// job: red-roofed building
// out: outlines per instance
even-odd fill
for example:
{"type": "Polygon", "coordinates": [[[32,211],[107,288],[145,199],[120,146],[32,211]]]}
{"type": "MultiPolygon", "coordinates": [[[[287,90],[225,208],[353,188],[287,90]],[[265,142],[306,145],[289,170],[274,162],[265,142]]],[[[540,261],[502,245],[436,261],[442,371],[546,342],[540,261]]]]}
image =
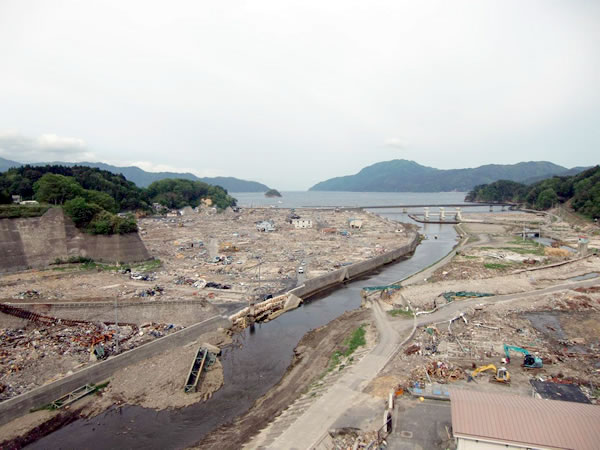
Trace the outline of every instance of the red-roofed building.
{"type": "Polygon", "coordinates": [[[547,400],[504,394],[486,393],[467,390],[452,390],[450,393],[453,435],[457,440],[457,450],[486,449],[557,449],[594,450],[600,448],[600,406],[555,400],[547,400]]]}

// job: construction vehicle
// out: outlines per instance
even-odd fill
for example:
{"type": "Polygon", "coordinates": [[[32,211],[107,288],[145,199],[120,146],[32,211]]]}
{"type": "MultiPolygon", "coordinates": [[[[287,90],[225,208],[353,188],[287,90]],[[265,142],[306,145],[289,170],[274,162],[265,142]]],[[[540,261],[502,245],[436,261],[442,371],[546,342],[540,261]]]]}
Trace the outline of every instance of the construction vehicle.
{"type": "Polygon", "coordinates": [[[523,367],[528,368],[539,368],[543,367],[543,363],[541,358],[532,355],[525,349],[515,346],[511,346],[504,344],[504,350],[506,357],[507,364],[511,363],[510,362],[510,350],[512,350],[523,354],[524,356],[523,367]]]}
{"type": "Polygon", "coordinates": [[[488,370],[492,370],[495,374],[491,380],[502,383],[510,383],[510,375],[506,368],[502,367],[498,368],[493,364],[489,364],[489,365],[477,367],[471,374],[469,380],[474,378],[478,374],[488,370]]]}

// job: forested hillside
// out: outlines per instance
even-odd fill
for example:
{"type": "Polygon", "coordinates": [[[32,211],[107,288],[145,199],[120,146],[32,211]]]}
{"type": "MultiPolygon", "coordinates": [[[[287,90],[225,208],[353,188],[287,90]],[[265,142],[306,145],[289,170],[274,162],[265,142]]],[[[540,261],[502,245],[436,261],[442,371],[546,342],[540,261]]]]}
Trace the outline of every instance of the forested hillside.
{"type": "Polygon", "coordinates": [[[203,198],[209,198],[217,208],[222,209],[236,205],[236,200],[227,194],[227,191],[220,187],[207,184],[202,182],[180,179],[164,179],[162,180],[153,182],[145,191],[146,197],[153,203],[159,203],[168,208],[181,208],[188,205],[194,207],[198,206],[203,198]]]}
{"type": "Polygon", "coordinates": [[[144,192],[133,183],[127,180],[121,175],[114,174],[108,171],[82,166],[69,167],[58,165],[47,166],[24,166],[10,169],[0,175],[0,190],[13,195],[21,195],[23,199],[34,199],[36,194],[34,188],[35,183],[48,173],[70,177],[83,189],[101,192],[110,196],[116,204],[116,211],[143,209],[148,209],[148,204],[144,197],[144,192]]]}
{"type": "Polygon", "coordinates": [[[553,177],[528,185],[505,180],[501,180],[490,184],[476,186],[466,197],[465,201],[498,202],[508,202],[521,203],[533,208],[541,210],[547,209],[558,203],[569,203],[573,210],[591,218],[600,218],[600,166],[596,166],[576,175],[567,177],[553,177]]]}
{"type": "MultiPolygon", "coordinates": [[[[222,209],[236,204],[236,200],[227,194],[223,188],[196,181],[176,179],[167,179],[154,182],[146,189],[141,189],[121,175],[115,174],[108,171],[82,166],[46,166],[42,167],[22,166],[0,174],[0,204],[12,204],[12,195],[19,195],[25,200],[35,199],[43,205],[62,206],[78,227],[95,234],[120,234],[138,230],[133,216],[120,217],[115,214],[121,211],[150,211],[152,203],[159,203],[167,208],[180,208],[188,205],[197,207],[203,198],[210,199],[216,207],[222,209]]],[[[16,206],[4,206],[0,212],[0,217],[24,217],[33,213],[40,214],[46,209],[40,208],[34,209],[16,206]]]]}
{"type": "Polygon", "coordinates": [[[569,169],[546,161],[537,161],[525,162],[509,165],[490,164],[474,168],[454,169],[444,170],[423,166],[413,161],[405,160],[393,160],[377,163],[364,168],[358,174],[334,178],[321,182],[310,188],[310,190],[327,191],[380,192],[431,192],[460,191],[467,192],[475,186],[500,180],[509,180],[519,182],[523,182],[533,177],[540,177],[544,178],[565,173],[569,169]]]}
{"type": "MultiPolygon", "coordinates": [[[[164,179],[184,179],[194,181],[200,181],[207,184],[220,186],[229,192],[264,192],[268,190],[268,186],[258,182],[239,179],[234,177],[206,177],[200,178],[191,173],[169,172],[148,172],[134,166],[121,167],[103,163],[95,162],[84,162],[78,163],[60,162],[46,162],[44,163],[34,163],[29,165],[34,167],[55,166],[71,167],[80,166],[95,168],[115,174],[124,176],[129,181],[135,183],[138,187],[143,188],[148,186],[152,183],[164,179]]],[[[0,173],[11,168],[20,167],[26,165],[18,162],[0,158],[0,173]]]]}

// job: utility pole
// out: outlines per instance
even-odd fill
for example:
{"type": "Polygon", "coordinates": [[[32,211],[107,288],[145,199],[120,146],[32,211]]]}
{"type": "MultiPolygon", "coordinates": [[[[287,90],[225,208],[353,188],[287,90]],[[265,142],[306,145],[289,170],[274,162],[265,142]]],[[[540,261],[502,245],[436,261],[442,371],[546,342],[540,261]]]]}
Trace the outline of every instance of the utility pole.
{"type": "Polygon", "coordinates": [[[118,315],[118,300],[116,296],[115,297],[115,316],[116,336],[116,354],[120,353],[119,352],[119,334],[118,315]]]}

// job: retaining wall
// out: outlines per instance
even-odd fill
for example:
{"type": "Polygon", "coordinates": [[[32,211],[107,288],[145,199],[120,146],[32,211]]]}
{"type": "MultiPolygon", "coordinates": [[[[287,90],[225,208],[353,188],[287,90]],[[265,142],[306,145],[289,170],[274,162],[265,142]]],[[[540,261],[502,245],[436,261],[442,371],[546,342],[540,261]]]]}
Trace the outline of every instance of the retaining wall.
{"type": "MultiPolygon", "coordinates": [[[[137,348],[95,364],[47,385],[43,386],[0,403],[0,425],[26,413],[31,409],[45,405],[72,391],[85,384],[102,382],[107,379],[117,371],[122,368],[149,358],[177,346],[181,346],[193,341],[203,334],[215,330],[220,327],[227,328],[231,326],[231,321],[221,316],[216,316],[172,334],[143,345],[137,348]]],[[[173,380],[177,382],[184,380],[173,380]]]]}
{"type": "MultiPolygon", "coordinates": [[[[414,251],[419,242],[419,237],[416,232],[407,244],[392,251],[388,252],[366,261],[353,264],[317,277],[306,280],[303,284],[281,295],[254,305],[254,313],[255,315],[284,304],[291,294],[303,300],[319,292],[349,280],[370,272],[377,268],[396,260],[414,251]]],[[[229,317],[235,325],[247,326],[245,318],[250,311],[250,307],[246,307],[229,317]]]]}
{"type": "Polygon", "coordinates": [[[151,257],[137,233],[107,236],[86,234],[78,230],[70,218],[64,215],[62,208],[51,208],[42,217],[11,219],[0,219],[0,272],[10,272],[32,268],[39,268],[47,266],[58,258],[65,260],[73,256],[87,257],[99,261],[113,263],[117,261],[129,263],[147,260],[151,257]]]}
{"type": "Polygon", "coordinates": [[[195,300],[181,300],[177,301],[158,301],[150,302],[120,301],[115,312],[115,302],[98,302],[82,303],[78,302],[68,303],[7,303],[9,304],[39,314],[63,319],[82,320],[93,322],[113,322],[117,316],[120,322],[133,323],[139,325],[149,322],[162,323],[172,323],[177,325],[188,326],[195,324],[203,320],[211,311],[211,306],[205,301],[195,300]]]}
{"type": "Polygon", "coordinates": [[[374,258],[339,269],[324,275],[307,280],[304,284],[289,292],[303,299],[305,299],[323,290],[336,285],[346,280],[355,278],[367,273],[407,255],[414,251],[419,242],[419,236],[415,232],[409,243],[397,249],[385,253],[374,258]]]}

